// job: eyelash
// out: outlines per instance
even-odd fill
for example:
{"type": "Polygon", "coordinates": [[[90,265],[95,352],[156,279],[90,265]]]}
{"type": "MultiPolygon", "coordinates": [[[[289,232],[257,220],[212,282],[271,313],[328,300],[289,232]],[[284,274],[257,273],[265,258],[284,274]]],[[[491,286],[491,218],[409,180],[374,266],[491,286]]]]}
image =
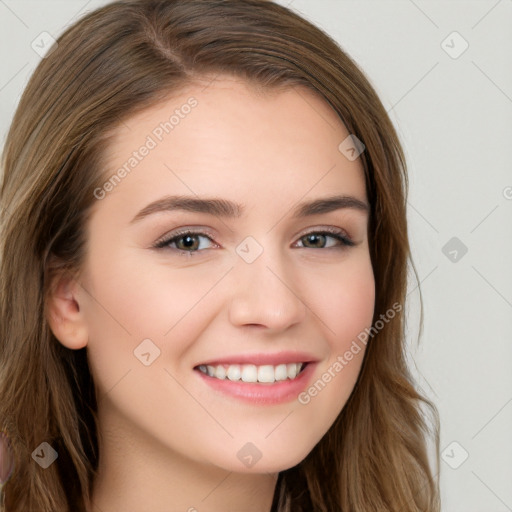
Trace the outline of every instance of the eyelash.
{"type": "MultiPolygon", "coordinates": [[[[167,236],[157,241],[152,247],[153,248],[159,250],[168,250],[177,251],[180,255],[192,257],[197,252],[201,252],[201,250],[188,251],[186,250],[168,247],[169,243],[174,243],[186,235],[195,236],[199,235],[208,238],[212,243],[213,241],[210,235],[204,232],[187,229],[173,233],[172,236],[167,236]]],[[[320,249],[341,249],[354,246],[355,244],[342,230],[334,228],[324,228],[321,230],[308,232],[300,236],[299,239],[300,239],[313,234],[318,235],[327,235],[341,242],[340,246],[317,248],[320,249]]],[[[316,248],[303,247],[306,249],[314,249],[316,248]]]]}

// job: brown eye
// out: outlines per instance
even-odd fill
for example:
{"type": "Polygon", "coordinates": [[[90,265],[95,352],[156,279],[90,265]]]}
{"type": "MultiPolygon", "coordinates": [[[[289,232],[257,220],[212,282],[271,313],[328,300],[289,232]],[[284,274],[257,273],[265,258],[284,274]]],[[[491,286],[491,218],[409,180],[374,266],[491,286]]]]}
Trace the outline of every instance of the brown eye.
{"type": "Polygon", "coordinates": [[[326,248],[340,247],[347,246],[353,246],[354,244],[350,239],[345,236],[340,232],[336,231],[337,232],[312,232],[305,235],[300,238],[305,248],[319,249],[326,248]],[[325,245],[328,243],[328,239],[332,239],[336,240],[339,244],[332,244],[332,242],[330,246],[325,245]]]}
{"type": "Polygon", "coordinates": [[[327,237],[325,235],[321,234],[309,234],[302,237],[303,242],[306,247],[315,248],[323,248],[325,245],[327,237]]]}
{"type": "Polygon", "coordinates": [[[153,247],[157,249],[163,249],[176,250],[182,253],[187,253],[191,255],[196,252],[200,252],[200,249],[204,249],[209,247],[200,247],[201,243],[200,239],[206,239],[212,242],[212,239],[204,233],[200,232],[184,231],[186,232],[175,233],[170,236],[166,236],[163,240],[157,241],[153,247]]]}
{"type": "Polygon", "coordinates": [[[174,240],[177,240],[176,245],[178,249],[183,250],[197,250],[199,246],[199,242],[197,240],[197,235],[186,234],[175,238],[174,240]],[[184,241],[183,245],[180,244],[181,241],[184,241]]]}

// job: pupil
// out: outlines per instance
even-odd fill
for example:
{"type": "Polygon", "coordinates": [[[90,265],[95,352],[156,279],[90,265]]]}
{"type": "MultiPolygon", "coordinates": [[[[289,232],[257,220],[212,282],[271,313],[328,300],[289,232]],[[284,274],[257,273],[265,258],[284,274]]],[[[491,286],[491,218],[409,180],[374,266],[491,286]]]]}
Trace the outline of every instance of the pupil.
{"type": "Polygon", "coordinates": [[[317,236],[319,235],[312,234],[308,236],[309,243],[315,244],[315,242],[319,243],[317,242],[321,239],[319,238],[324,236],[323,235],[317,236]]]}
{"type": "Polygon", "coordinates": [[[192,247],[194,244],[194,240],[192,236],[191,235],[187,235],[183,237],[182,240],[185,240],[184,245],[188,248],[192,247]]]}

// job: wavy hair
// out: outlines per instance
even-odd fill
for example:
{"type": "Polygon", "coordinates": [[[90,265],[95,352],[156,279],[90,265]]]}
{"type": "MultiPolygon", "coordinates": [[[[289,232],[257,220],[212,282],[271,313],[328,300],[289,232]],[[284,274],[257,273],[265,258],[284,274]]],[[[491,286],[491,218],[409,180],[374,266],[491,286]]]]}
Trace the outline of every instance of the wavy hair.
{"type": "MultiPolygon", "coordinates": [[[[93,191],[104,182],[103,160],[112,132],[125,119],[155,105],[197,78],[221,74],[242,78],[268,91],[303,86],[314,91],[333,108],[350,133],[363,141],[366,149],[361,155],[371,212],[368,228],[376,291],[374,322],[394,304],[405,304],[408,264],[411,260],[406,217],[407,179],[405,158],[395,129],[368,78],[331,37],[292,10],[266,0],[130,0],[113,2],[84,16],[57,38],[57,44],[36,68],[19,102],[2,154],[0,270],[0,429],[8,435],[15,468],[2,489],[0,512],[85,512],[99,460],[97,410],[94,382],[88,366],[86,349],[70,350],[58,342],[48,326],[46,304],[54,277],[63,271],[77,276],[87,250],[86,223],[95,199],[93,191]],[[59,452],[58,460],[44,471],[31,458],[32,451],[45,440],[59,452]]],[[[329,430],[301,463],[279,474],[271,512],[439,512],[438,474],[431,469],[428,453],[428,441],[433,438],[439,466],[439,421],[435,406],[419,392],[408,369],[404,314],[386,323],[369,341],[358,379],[349,400],[329,430]]]]}

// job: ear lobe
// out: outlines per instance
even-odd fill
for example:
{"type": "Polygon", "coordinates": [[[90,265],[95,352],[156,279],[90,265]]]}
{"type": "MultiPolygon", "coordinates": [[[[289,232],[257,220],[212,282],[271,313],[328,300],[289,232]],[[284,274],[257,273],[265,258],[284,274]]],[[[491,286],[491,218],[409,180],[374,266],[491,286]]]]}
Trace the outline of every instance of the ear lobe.
{"type": "Polygon", "coordinates": [[[88,332],[84,314],[80,307],[78,300],[79,296],[78,291],[79,284],[73,278],[68,276],[60,275],[54,279],[47,298],[46,309],[46,314],[47,320],[54,335],[65,347],[75,350],[83,348],[87,345],[88,339],[88,332]]]}

